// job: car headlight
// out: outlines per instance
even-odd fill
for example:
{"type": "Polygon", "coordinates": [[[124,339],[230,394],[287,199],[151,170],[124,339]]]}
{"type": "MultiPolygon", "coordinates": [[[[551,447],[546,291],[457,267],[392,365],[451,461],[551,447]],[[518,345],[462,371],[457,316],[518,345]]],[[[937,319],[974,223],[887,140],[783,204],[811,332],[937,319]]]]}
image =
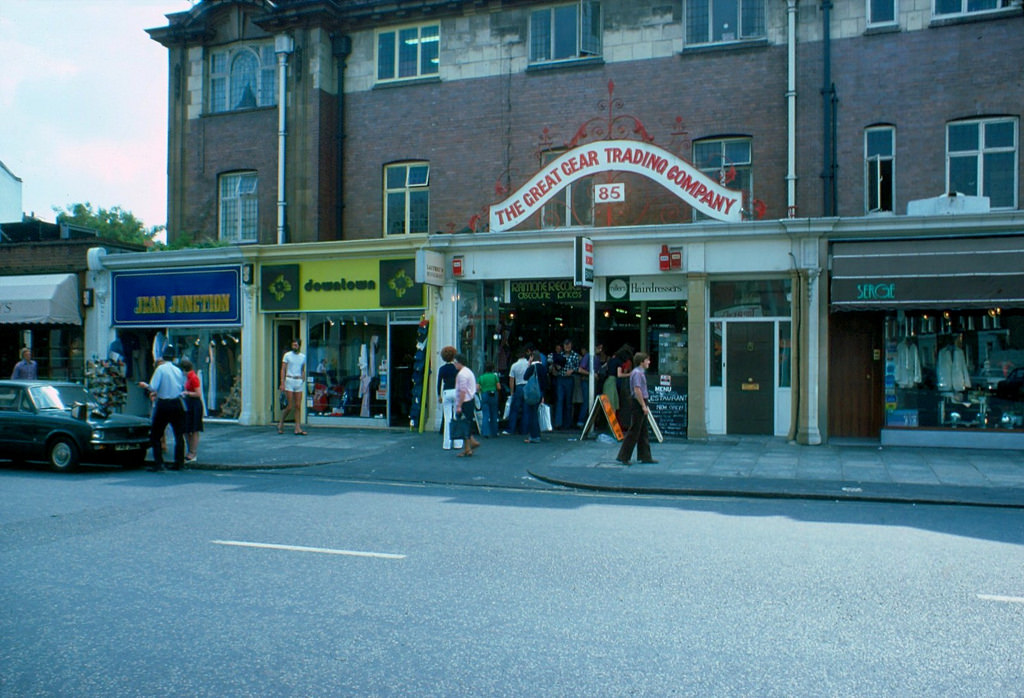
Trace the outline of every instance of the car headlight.
{"type": "Polygon", "coordinates": [[[91,441],[95,442],[99,441],[103,441],[104,439],[105,432],[101,430],[93,430],[91,436],[91,441]]]}

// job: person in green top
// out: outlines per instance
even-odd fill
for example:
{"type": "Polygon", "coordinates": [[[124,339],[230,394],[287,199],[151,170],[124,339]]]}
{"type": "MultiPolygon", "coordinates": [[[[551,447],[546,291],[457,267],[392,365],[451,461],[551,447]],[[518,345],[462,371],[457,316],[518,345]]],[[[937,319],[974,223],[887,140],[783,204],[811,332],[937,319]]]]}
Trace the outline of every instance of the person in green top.
{"type": "Polygon", "coordinates": [[[486,438],[497,436],[498,432],[498,393],[500,389],[500,382],[493,362],[486,362],[485,371],[479,376],[477,389],[481,401],[482,423],[482,435],[486,438]]]}

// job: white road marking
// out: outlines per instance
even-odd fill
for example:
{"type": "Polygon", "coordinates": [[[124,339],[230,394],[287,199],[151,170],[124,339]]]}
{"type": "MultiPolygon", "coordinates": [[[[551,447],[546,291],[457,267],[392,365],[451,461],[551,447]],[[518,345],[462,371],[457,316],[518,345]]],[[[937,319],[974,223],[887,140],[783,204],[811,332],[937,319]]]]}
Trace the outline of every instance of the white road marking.
{"type": "Polygon", "coordinates": [[[268,549],[304,552],[374,558],[389,559],[404,559],[406,555],[388,553],[357,551],[300,546],[250,542],[238,541],[212,540],[211,543],[220,545],[268,549]]]}
{"type": "Polygon", "coordinates": [[[1024,597],[999,595],[977,594],[977,598],[981,600],[1015,603],[1024,603],[1024,597]]]}

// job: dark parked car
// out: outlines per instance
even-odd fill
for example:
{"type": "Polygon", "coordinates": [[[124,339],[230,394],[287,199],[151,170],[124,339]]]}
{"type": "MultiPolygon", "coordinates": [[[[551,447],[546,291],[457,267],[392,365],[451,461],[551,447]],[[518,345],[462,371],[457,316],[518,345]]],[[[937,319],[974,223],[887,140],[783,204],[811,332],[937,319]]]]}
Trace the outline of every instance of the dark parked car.
{"type": "Polygon", "coordinates": [[[142,466],[149,440],[150,420],[140,417],[104,412],[96,398],[80,384],[40,381],[0,380],[0,456],[20,461],[47,461],[52,469],[59,471],[73,470],[80,463],[116,463],[127,467],[142,466]]]}
{"type": "Polygon", "coordinates": [[[996,393],[998,397],[1009,400],[1020,400],[1024,399],[1024,368],[1015,368],[1007,375],[1005,379],[999,382],[996,388],[996,393]]]}

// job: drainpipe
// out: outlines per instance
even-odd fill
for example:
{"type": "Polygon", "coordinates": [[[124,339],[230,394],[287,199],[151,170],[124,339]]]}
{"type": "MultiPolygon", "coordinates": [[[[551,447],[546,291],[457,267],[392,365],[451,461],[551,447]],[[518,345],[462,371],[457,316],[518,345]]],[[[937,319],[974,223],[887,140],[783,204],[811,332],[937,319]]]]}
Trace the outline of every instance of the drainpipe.
{"type": "Polygon", "coordinates": [[[277,244],[284,244],[286,240],[286,196],[285,192],[286,170],[286,98],[287,94],[286,85],[288,56],[294,49],[294,41],[288,34],[280,34],[275,37],[275,51],[278,63],[278,85],[279,89],[278,102],[278,191],[277,214],[277,244]]]}
{"type": "Polygon", "coordinates": [[[797,0],[787,0],[788,34],[788,61],[787,90],[786,94],[788,111],[787,136],[787,216],[793,219],[797,215],[796,192],[797,175],[796,170],[796,121],[797,93],[796,84],[797,0]]]}
{"type": "Polygon", "coordinates": [[[831,45],[830,22],[831,0],[822,0],[823,18],[823,83],[822,87],[823,109],[823,195],[823,216],[832,217],[836,216],[835,147],[834,139],[835,131],[835,90],[831,75],[831,45]]]}
{"type": "Polygon", "coordinates": [[[344,142],[346,137],[344,123],[344,76],[346,65],[346,60],[351,51],[351,38],[346,35],[332,35],[332,52],[337,61],[337,109],[336,132],[336,157],[337,163],[336,186],[336,240],[343,240],[343,216],[344,204],[343,200],[344,190],[343,179],[344,167],[344,142]]]}

